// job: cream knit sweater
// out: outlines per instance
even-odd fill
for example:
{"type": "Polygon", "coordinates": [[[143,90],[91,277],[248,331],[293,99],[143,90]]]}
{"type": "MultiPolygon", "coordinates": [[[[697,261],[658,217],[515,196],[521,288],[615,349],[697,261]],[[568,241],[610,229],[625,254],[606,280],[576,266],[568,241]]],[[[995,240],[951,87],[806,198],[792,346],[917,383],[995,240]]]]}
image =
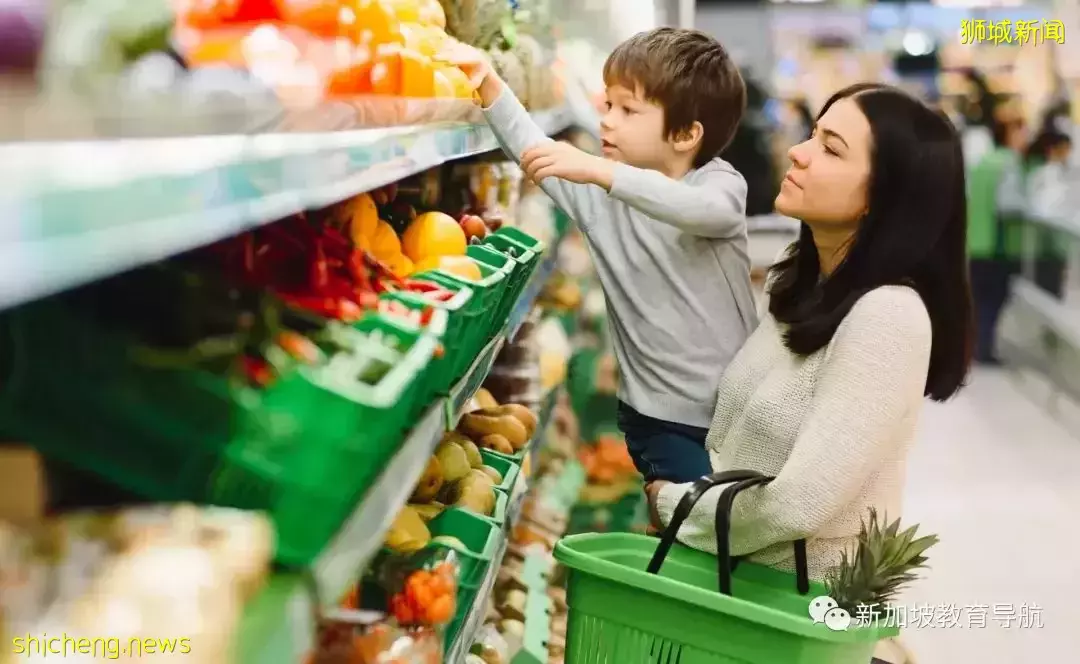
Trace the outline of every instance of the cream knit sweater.
{"type": "MultiPolygon", "coordinates": [[[[821,580],[845,547],[852,548],[862,521],[872,506],[883,516],[898,517],[907,456],[921,408],[931,349],[931,328],[928,313],[919,295],[908,287],[879,287],[860,298],[842,322],[829,345],[803,359],[784,347],[780,324],[768,313],[723,374],[707,442],[714,470],[751,469],[777,478],[770,484],[745,490],[735,498],[731,522],[731,555],[783,569],[793,570],[793,540],[806,537],[810,577],[821,580]]],[[[722,486],[705,493],[681,528],[677,539],[694,548],[716,553],[714,517],[722,486]]],[[[659,492],[658,512],[666,525],[689,484],[670,484],[659,492]]]]}

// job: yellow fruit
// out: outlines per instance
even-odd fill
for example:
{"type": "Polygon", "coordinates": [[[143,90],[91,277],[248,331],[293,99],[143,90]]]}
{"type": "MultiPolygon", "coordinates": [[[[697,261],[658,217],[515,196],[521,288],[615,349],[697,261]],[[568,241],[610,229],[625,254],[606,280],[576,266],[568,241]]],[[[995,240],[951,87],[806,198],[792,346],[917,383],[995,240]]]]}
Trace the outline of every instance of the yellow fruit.
{"type": "Polygon", "coordinates": [[[467,99],[471,98],[473,92],[473,88],[466,74],[458,68],[454,66],[448,66],[437,72],[449,81],[453,88],[454,92],[453,96],[460,98],[467,99]]]}
{"type": "Polygon", "coordinates": [[[415,23],[420,21],[421,15],[421,7],[426,3],[425,0],[384,0],[384,4],[388,5],[401,23],[415,23]]]}
{"type": "Polygon", "coordinates": [[[437,70],[435,73],[435,92],[434,96],[437,98],[455,98],[457,95],[454,85],[444,73],[447,70],[437,70]]]}
{"type": "Polygon", "coordinates": [[[365,192],[352,200],[349,205],[351,214],[350,225],[350,231],[354,243],[359,246],[366,246],[375,234],[379,224],[378,210],[372,197],[365,192]]]}
{"type": "Polygon", "coordinates": [[[391,268],[394,272],[395,276],[402,277],[406,277],[414,272],[414,266],[411,260],[402,254],[393,267],[391,268]]]}
{"type": "Polygon", "coordinates": [[[371,236],[366,247],[376,259],[386,262],[392,262],[403,253],[400,240],[389,223],[383,220],[379,220],[375,231],[371,236]]]}
{"type": "Polygon", "coordinates": [[[444,30],[447,24],[445,12],[439,0],[422,0],[420,10],[420,18],[421,22],[429,24],[444,30]]]}
{"type": "Polygon", "coordinates": [[[426,258],[434,256],[456,256],[464,255],[467,247],[467,241],[464,232],[456,221],[448,215],[437,211],[420,214],[408,227],[402,237],[402,250],[413,262],[418,264],[426,258]]]}

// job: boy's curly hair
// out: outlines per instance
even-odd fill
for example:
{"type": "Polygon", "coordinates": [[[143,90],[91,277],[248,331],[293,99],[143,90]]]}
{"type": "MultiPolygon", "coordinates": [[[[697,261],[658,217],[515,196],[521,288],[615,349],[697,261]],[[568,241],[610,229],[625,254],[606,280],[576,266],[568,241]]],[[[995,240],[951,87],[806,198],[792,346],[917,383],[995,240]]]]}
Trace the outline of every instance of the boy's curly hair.
{"type": "Polygon", "coordinates": [[[700,122],[704,130],[700,149],[695,156],[694,167],[700,167],[721,153],[729,144],[746,109],[746,87],[738,68],[724,47],[712,37],[700,31],[666,27],[662,27],[637,34],[617,46],[605,62],[603,75],[606,86],[621,85],[638,92],[646,99],[660,105],[665,111],[665,135],[669,138],[690,128],[694,122],[700,122]]]}

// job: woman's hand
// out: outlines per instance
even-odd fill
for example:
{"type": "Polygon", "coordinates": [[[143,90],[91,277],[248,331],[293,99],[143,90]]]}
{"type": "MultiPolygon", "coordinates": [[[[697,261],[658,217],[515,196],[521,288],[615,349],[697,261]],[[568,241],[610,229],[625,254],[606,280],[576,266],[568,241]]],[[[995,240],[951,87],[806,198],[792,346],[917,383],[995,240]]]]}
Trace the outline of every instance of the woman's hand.
{"type": "Polygon", "coordinates": [[[655,528],[662,531],[664,527],[657,508],[658,500],[660,491],[672,482],[661,480],[656,480],[645,485],[645,491],[649,505],[650,524],[655,528]]]}

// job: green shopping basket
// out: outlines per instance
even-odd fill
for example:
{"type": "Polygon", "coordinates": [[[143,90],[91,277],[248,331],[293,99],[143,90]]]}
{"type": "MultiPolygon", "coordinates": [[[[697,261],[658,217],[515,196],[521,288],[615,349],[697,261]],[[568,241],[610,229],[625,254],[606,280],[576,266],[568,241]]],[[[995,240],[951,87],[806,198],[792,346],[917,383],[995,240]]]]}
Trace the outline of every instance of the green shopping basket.
{"type": "Polygon", "coordinates": [[[828,594],[823,584],[809,581],[804,540],[795,541],[796,575],[753,563],[734,565],[729,553],[729,525],[731,506],[738,491],[773,480],[754,471],[731,471],[702,478],[683,497],[661,539],[626,533],[580,534],[563,539],[556,547],[555,558],[568,568],[568,621],[565,664],[671,664],[869,664],[877,641],[898,634],[898,629],[874,624],[835,631],[810,619],[810,599],[828,594]],[[727,482],[717,506],[717,556],[674,544],[677,531],[699,498],[710,488],[727,482]]]}

